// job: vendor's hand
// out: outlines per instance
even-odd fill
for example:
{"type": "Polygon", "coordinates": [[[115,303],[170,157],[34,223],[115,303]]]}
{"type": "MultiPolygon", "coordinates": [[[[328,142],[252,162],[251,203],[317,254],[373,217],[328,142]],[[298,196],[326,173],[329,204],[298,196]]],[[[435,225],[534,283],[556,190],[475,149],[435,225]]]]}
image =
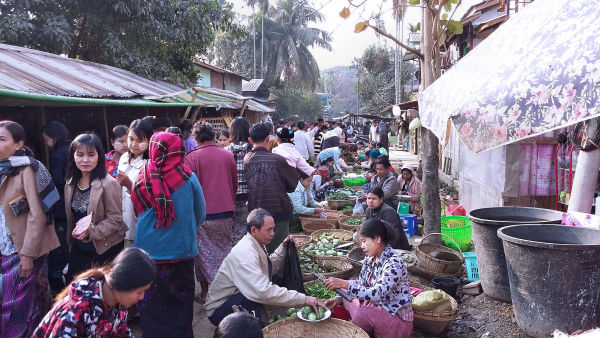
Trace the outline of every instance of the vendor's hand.
{"type": "Polygon", "coordinates": [[[28,256],[20,255],[19,255],[20,260],[19,262],[18,273],[21,278],[27,278],[31,275],[33,268],[33,258],[28,256]]]}
{"type": "Polygon", "coordinates": [[[295,240],[294,240],[293,236],[289,236],[283,241],[282,245],[285,247],[287,247],[287,244],[291,242],[291,243],[295,244],[295,240]]]}
{"type": "Polygon", "coordinates": [[[132,186],[132,182],[128,176],[124,172],[120,171],[118,171],[116,177],[117,180],[121,186],[125,187],[129,190],[132,186]]]}
{"type": "Polygon", "coordinates": [[[314,214],[320,214],[321,212],[325,212],[325,209],[322,207],[316,207],[318,208],[314,208],[314,214]]]}
{"type": "Polygon", "coordinates": [[[331,290],[338,289],[348,289],[348,288],[350,284],[348,281],[337,278],[332,277],[325,280],[323,283],[327,288],[331,290]]]}
{"type": "Polygon", "coordinates": [[[311,296],[305,296],[305,301],[304,305],[307,305],[312,306],[315,311],[315,313],[319,313],[317,305],[318,306],[322,306],[320,307],[326,308],[326,304],[321,300],[311,296]]]}
{"type": "Polygon", "coordinates": [[[362,202],[366,201],[367,197],[366,195],[362,195],[358,197],[358,201],[362,203],[362,202]]]}
{"type": "Polygon", "coordinates": [[[333,310],[336,306],[344,304],[342,298],[338,297],[334,297],[326,301],[325,303],[328,309],[333,310]]]}

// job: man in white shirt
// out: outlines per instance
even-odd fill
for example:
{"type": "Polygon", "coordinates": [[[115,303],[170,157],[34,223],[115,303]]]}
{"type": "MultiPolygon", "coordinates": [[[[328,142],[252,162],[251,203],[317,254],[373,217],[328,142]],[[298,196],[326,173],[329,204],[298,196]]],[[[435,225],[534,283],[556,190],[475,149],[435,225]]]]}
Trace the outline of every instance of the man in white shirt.
{"type": "Polygon", "coordinates": [[[286,246],[294,243],[290,236],[268,257],[265,246],[273,240],[275,223],[273,218],[265,209],[257,208],[250,212],[247,219],[248,232],[232,249],[221,265],[214,279],[209,288],[205,307],[207,316],[213,325],[218,325],[224,317],[232,312],[232,305],[240,305],[250,311],[254,311],[259,319],[262,305],[263,304],[285,307],[294,307],[302,305],[309,305],[317,310],[317,305],[325,307],[324,302],[316,298],[277,285],[272,282],[272,277],[284,264],[286,253],[286,246]]]}
{"type": "Polygon", "coordinates": [[[376,120],[374,120],[370,128],[369,133],[369,140],[371,143],[375,142],[375,143],[379,142],[379,136],[377,133],[377,127],[378,121],[376,120]]]}
{"type": "Polygon", "coordinates": [[[312,139],[306,130],[308,125],[304,121],[300,121],[297,123],[298,129],[294,134],[294,146],[306,161],[310,161],[314,156],[314,147],[312,139]]]}
{"type": "Polygon", "coordinates": [[[310,130],[309,132],[311,139],[314,139],[315,135],[320,131],[322,126],[324,125],[324,121],[323,118],[318,118],[317,121],[317,125],[311,129],[310,130]]]}

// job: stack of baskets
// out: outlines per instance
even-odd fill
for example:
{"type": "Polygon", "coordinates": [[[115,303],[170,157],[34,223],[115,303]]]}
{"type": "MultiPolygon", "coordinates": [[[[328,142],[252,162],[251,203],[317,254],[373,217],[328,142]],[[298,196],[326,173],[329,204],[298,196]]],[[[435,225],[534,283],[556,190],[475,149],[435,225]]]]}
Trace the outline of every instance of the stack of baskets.
{"type": "MultiPolygon", "coordinates": [[[[441,235],[447,237],[447,235],[439,233],[431,233],[423,238],[423,239],[416,249],[416,255],[419,260],[419,264],[414,266],[409,267],[409,272],[415,273],[429,278],[458,277],[464,272],[464,259],[462,252],[458,252],[443,245],[431,243],[425,243],[425,240],[432,235],[441,235]]],[[[460,247],[456,244],[455,242],[456,247],[460,247]]]]}
{"type": "Polygon", "coordinates": [[[295,318],[290,318],[284,320],[278,321],[268,326],[263,329],[263,336],[266,338],[289,338],[312,337],[345,338],[369,338],[368,334],[357,326],[349,322],[340,319],[330,318],[324,321],[314,323],[305,321],[295,318]]]}
{"type": "Polygon", "coordinates": [[[306,245],[312,241],[312,239],[310,235],[303,235],[293,234],[295,235],[291,235],[294,240],[296,248],[298,248],[298,249],[306,245]]]}

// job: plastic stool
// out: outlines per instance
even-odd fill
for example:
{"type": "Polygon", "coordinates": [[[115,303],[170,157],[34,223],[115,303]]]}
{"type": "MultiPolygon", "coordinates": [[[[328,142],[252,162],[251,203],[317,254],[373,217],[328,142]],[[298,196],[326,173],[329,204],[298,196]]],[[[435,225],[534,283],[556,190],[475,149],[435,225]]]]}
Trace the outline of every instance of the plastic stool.
{"type": "Polygon", "coordinates": [[[417,233],[417,215],[411,214],[407,214],[409,215],[399,215],[402,225],[406,235],[409,237],[411,237],[417,233]]]}

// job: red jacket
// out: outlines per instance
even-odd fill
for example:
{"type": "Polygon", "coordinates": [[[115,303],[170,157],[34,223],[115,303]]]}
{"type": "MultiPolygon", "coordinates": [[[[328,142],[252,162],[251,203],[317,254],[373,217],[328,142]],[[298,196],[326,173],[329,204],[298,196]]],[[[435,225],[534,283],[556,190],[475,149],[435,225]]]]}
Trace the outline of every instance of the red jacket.
{"type": "Polygon", "coordinates": [[[232,153],[214,144],[204,144],[189,152],[185,157],[184,163],[195,173],[198,178],[203,191],[206,203],[206,215],[235,211],[235,196],[238,188],[237,173],[237,167],[232,153]]]}

